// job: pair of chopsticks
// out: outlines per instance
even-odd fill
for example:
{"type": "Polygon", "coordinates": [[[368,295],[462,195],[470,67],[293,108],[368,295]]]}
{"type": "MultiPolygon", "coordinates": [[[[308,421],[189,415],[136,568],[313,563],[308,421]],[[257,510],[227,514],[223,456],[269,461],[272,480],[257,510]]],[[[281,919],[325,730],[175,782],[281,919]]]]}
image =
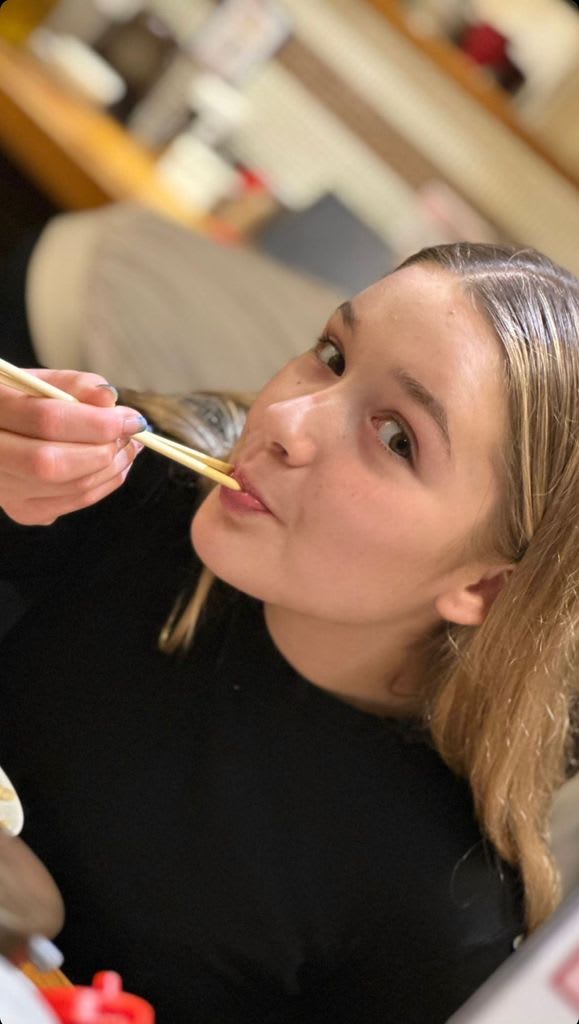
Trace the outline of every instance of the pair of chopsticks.
{"type": "MultiPolygon", "coordinates": [[[[170,459],[233,490],[241,490],[240,485],[230,475],[234,467],[228,463],[149,431],[143,431],[131,436],[145,446],[170,459]]],[[[0,359],[0,383],[29,395],[60,399],[70,402],[78,401],[73,395],[61,390],[7,361],[0,359]]]]}

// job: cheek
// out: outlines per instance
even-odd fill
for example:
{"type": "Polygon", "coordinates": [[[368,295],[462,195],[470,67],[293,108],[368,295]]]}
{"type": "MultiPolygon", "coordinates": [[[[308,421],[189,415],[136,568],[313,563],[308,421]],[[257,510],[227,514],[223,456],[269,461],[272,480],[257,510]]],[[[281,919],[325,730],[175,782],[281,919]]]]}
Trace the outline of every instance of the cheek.
{"type": "Polygon", "coordinates": [[[287,594],[288,602],[307,611],[323,610],[325,616],[342,622],[376,622],[416,613],[432,602],[439,576],[440,524],[409,501],[394,500],[392,495],[376,495],[375,488],[361,490],[346,484],[339,494],[331,495],[327,489],[313,494],[283,553],[282,568],[284,577],[292,582],[287,594]]]}
{"type": "Polygon", "coordinates": [[[409,501],[397,500],[391,495],[377,494],[375,485],[357,485],[349,482],[346,474],[342,486],[337,490],[326,487],[322,483],[310,488],[300,523],[296,524],[294,543],[303,549],[303,557],[309,556],[327,575],[358,576],[363,573],[371,579],[373,570],[378,581],[386,570],[394,571],[397,565],[409,568],[414,562],[422,563],[429,547],[429,531],[424,529],[423,518],[409,501]]]}
{"type": "Polygon", "coordinates": [[[366,591],[368,601],[379,601],[394,588],[399,595],[420,596],[426,600],[436,591],[441,575],[445,574],[449,547],[455,547],[458,538],[464,537],[464,521],[457,523],[446,500],[392,477],[378,490],[375,482],[365,482],[359,486],[345,482],[342,489],[331,496],[329,489],[320,488],[316,502],[309,506],[300,544],[300,533],[296,530],[296,543],[300,545],[300,565],[306,566],[309,558],[330,591],[333,583],[338,590],[347,580],[366,591]]]}
{"type": "Polygon", "coordinates": [[[410,490],[390,483],[386,492],[377,493],[375,482],[356,481],[341,463],[342,484],[336,485],[336,474],[310,479],[305,496],[297,505],[297,513],[282,527],[275,523],[238,524],[225,517],[216,489],[204,500],[192,522],[192,543],[201,561],[221,579],[256,598],[314,613],[319,607],[344,620],[378,618],[385,610],[390,614],[428,598],[439,569],[439,553],[448,540],[440,514],[410,490]]]}

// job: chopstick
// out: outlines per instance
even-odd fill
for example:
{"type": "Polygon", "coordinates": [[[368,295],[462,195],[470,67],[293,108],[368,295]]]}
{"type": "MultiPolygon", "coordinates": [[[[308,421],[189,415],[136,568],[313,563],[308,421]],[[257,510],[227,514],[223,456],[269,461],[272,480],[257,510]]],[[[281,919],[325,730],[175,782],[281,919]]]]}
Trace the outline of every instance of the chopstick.
{"type": "Polygon", "coordinates": [[[72,983],[63,972],[59,969],[48,971],[41,971],[33,964],[28,961],[19,965],[20,969],[37,988],[41,990],[64,987],[72,987],[72,983]]]}
{"type": "MultiPolygon", "coordinates": [[[[149,431],[142,431],[131,436],[143,445],[172,460],[233,490],[241,490],[237,481],[230,476],[234,466],[228,463],[149,431]]],[[[74,396],[29,373],[0,358],[0,383],[29,395],[56,398],[70,402],[78,402],[74,396]]]]}

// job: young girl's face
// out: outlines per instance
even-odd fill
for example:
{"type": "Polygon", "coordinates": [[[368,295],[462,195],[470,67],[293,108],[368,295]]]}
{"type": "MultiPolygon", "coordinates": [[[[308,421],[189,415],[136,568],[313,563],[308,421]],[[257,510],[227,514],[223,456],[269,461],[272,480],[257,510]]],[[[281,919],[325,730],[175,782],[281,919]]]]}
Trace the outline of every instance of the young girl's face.
{"type": "Polygon", "coordinates": [[[290,363],[259,393],[233,457],[241,484],[263,501],[217,487],[201,506],[193,521],[193,543],[201,558],[220,578],[264,601],[323,619],[352,624],[436,623],[439,597],[454,587],[476,583],[482,566],[465,564],[459,552],[498,500],[499,486],[498,466],[505,435],[506,411],[500,345],[454,275],[436,268],[413,266],[385,278],[346,303],[330,318],[318,343],[290,363]]]}

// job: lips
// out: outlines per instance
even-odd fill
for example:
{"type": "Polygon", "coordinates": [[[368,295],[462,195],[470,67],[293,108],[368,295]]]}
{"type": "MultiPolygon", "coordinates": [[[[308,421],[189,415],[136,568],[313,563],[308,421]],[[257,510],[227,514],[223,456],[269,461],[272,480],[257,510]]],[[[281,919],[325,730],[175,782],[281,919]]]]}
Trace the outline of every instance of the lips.
{"type": "Polygon", "coordinates": [[[237,468],[230,474],[240,485],[242,494],[253,500],[256,511],[262,510],[273,514],[260,492],[250,480],[244,471],[237,468]]]}

